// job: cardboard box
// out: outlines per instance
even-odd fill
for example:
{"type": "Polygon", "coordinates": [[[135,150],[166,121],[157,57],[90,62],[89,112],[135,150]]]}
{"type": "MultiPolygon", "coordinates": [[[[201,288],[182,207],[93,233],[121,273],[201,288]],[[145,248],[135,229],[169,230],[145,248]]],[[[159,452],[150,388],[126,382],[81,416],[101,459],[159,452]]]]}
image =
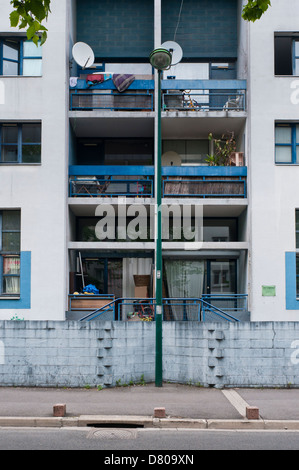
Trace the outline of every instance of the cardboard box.
{"type": "Polygon", "coordinates": [[[150,280],[151,276],[149,275],[134,275],[134,282],[136,287],[142,287],[144,286],[149,287],[150,285],[150,280]]]}
{"type": "Polygon", "coordinates": [[[136,297],[141,298],[147,298],[148,296],[148,287],[146,286],[136,286],[135,289],[135,299],[136,297]]]}

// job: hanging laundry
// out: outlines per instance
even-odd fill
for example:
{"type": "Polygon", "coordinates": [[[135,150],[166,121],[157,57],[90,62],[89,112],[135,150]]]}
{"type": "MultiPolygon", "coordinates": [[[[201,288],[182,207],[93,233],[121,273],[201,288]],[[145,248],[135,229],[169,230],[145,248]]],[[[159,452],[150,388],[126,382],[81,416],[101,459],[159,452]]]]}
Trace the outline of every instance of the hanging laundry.
{"type": "Polygon", "coordinates": [[[71,77],[70,80],[70,87],[75,87],[77,84],[78,78],[76,77],[71,77]]]}
{"type": "Polygon", "coordinates": [[[131,84],[135,80],[135,76],[130,74],[113,74],[113,82],[119,92],[122,92],[126,90],[131,84]]]}

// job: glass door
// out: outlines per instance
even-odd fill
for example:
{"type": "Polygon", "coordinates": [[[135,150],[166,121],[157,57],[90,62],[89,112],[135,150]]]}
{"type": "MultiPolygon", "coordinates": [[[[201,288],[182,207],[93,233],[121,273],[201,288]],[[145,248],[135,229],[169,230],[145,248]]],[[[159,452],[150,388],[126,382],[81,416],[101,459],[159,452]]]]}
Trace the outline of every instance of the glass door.
{"type": "Polygon", "coordinates": [[[114,258],[111,259],[107,258],[85,258],[83,261],[83,269],[85,278],[85,285],[92,284],[99,290],[99,294],[113,294],[117,298],[122,297],[122,259],[114,258]]]}
{"type": "Polygon", "coordinates": [[[213,295],[226,294],[236,294],[236,260],[223,260],[207,260],[207,267],[206,272],[207,276],[207,281],[206,286],[207,294],[213,295]]]}

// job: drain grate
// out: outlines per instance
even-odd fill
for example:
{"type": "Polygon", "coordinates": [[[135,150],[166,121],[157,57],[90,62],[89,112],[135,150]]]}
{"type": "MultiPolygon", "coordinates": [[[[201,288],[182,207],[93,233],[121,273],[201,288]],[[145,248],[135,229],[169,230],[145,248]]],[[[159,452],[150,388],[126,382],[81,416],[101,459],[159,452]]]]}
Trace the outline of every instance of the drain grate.
{"type": "Polygon", "coordinates": [[[137,437],[137,433],[135,430],[110,428],[110,429],[105,428],[103,429],[99,429],[95,431],[93,429],[93,431],[89,433],[88,438],[103,439],[113,440],[114,438],[115,440],[122,439],[134,439],[137,437]]]}

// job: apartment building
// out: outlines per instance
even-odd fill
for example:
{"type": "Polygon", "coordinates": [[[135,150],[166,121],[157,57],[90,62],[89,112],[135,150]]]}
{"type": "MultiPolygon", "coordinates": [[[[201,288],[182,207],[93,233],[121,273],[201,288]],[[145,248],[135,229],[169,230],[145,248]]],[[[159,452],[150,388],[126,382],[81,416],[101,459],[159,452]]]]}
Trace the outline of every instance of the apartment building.
{"type": "Polygon", "coordinates": [[[28,42],[25,34],[9,25],[10,0],[1,0],[0,39],[0,227],[2,233],[0,250],[0,319],[18,317],[27,320],[62,320],[81,319],[93,312],[88,318],[128,320],[138,311],[150,318],[154,313],[156,236],[155,221],[157,190],[162,192],[162,205],[169,217],[164,219],[162,240],[164,320],[247,321],[297,320],[298,237],[299,203],[297,194],[298,92],[299,35],[295,32],[299,9],[296,0],[273,0],[270,10],[257,23],[249,24],[241,18],[242,2],[237,0],[152,0],[138,1],[52,0],[47,42],[40,48],[28,42]],[[149,61],[150,52],[169,41],[175,42],[182,50],[182,59],[163,72],[160,95],[157,73],[149,61]],[[192,229],[201,221],[200,238],[190,238],[182,223],[185,215],[192,229]],[[157,174],[159,128],[161,132],[161,179],[157,174]]]}

